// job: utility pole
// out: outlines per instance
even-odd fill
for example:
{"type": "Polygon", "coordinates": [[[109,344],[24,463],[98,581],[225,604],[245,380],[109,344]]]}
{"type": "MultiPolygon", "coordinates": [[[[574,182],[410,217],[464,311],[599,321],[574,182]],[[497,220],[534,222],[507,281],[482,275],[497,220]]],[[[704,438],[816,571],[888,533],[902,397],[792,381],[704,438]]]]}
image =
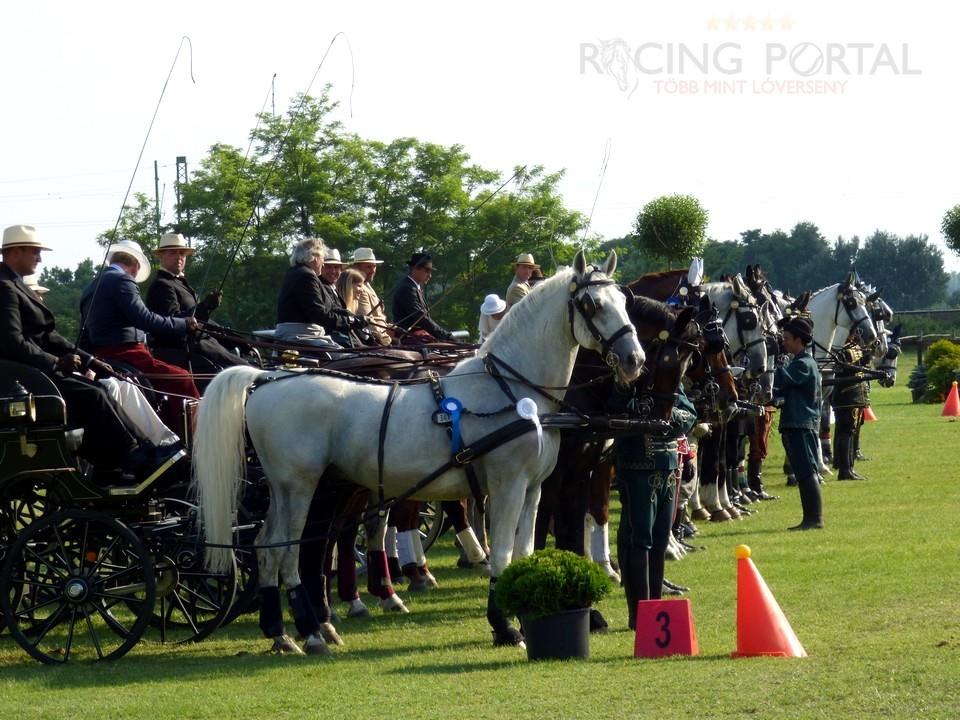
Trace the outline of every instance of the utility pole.
{"type": "MultiPolygon", "coordinates": [[[[182,207],[182,188],[188,181],[188,174],[187,161],[185,156],[176,156],[176,180],[175,189],[177,205],[177,214],[178,230],[182,232],[184,217],[182,207]]],[[[186,223],[190,224],[190,214],[188,209],[185,215],[186,223]]]]}
{"type": "Polygon", "coordinates": [[[155,185],[155,223],[157,238],[159,239],[161,232],[161,216],[160,207],[159,188],[158,165],[157,160],[154,161],[155,185]]]}

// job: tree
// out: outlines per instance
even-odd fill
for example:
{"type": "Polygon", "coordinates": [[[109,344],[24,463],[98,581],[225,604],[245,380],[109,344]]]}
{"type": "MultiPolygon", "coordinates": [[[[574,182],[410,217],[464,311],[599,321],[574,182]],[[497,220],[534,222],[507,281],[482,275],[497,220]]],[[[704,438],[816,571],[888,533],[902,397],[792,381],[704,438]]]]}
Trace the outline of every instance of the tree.
{"type": "Polygon", "coordinates": [[[945,238],[947,246],[956,253],[960,255],[960,205],[956,205],[945,213],[942,221],[941,230],[945,238]]]}
{"type": "MultiPolygon", "coordinates": [[[[98,234],[97,243],[103,247],[119,240],[131,240],[137,242],[148,255],[155,249],[159,241],[156,220],[156,207],[153,201],[144,194],[136,192],[133,198],[133,204],[123,205],[120,222],[116,230],[111,229],[98,234]]],[[[168,228],[161,228],[162,232],[168,228]]]]}
{"type": "Polygon", "coordinates": [[[943,302],[946,298],[947,274],[944,270],[941,250],[932,244],[925,235],[902,238],[886,232],[877,231],[867,239],[859,254],[856,269],[864,280],[883,289],[883,297],[895,311],[929,308],[943,302]]]}
{"type": "Polygon", "coordinates": [[[56,329],[64,337],[72,341],[77,340],[79,329],[79,314],[80,298],[85,287],[93,280],[95,274],[94,263],[88,259],[79,263],[75,271],[55,266],[43,268],[38,282],[50,290],[44,297],[44,301],[56,318],[56,329]]]}
{"type": "Polygon", "coordinates": [[[708,220],[708,214],[695,197],[687,195],[670,195],[656,198],[645,205],[638,215],[635,226],[635,241],[641,249],[653,256],[664,258],[670,266],[675,262],[686,262],[693,258],[702,254],[708,220]]]}

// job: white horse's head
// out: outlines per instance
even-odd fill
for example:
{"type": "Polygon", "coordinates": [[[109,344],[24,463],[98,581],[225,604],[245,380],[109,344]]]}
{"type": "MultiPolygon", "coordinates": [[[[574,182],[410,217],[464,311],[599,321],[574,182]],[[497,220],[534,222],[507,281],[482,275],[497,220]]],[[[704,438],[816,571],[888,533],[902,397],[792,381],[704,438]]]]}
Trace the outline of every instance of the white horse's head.
{"type": "Polygon", "coordinates": [[[837,289],[837,302],[835,312],[835,322],[837,326],[846,328],[850,334],[857,333],[859,337],[861,347],[868,348],[879,342],[876,328],[867,307],[866,297],[851,277],[845,283],[840,283],[837,289]]]}
{"type": "Polygon", "coordinates": [[[767,364],[767,349],[764,331],[760,321],[760,308],[756,299],[738,273],[728,281],[707,283],[703,287],[710,297],[717,309],[730,344],[730,348],[735,364],[745,367],[749,378],[757,378],[765,373],[767,364]]]}
{"type": "Polygon", "coordinates": [[[626,296],[611,278],[617,264],[617,254],[611,251],[602,269],[587,265],[582,250],[575,257],[573,269],[573,279],[569,287],[570,297],[568,303],[570,324],[574,339],[582,346],[599,352],[617,376],[617,381],[625,385],[634,381],[639,377],[645,356],[627,312],[626,296]]]}

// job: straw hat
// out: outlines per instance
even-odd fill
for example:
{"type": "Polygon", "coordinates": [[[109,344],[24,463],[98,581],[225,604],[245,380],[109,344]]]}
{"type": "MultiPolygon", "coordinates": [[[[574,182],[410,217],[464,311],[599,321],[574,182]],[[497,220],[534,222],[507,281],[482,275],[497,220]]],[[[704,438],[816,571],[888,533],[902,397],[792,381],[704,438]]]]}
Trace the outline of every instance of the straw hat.
{"type": "Polygon", "coordinates": [[[325,249],[324,260],[324,265],[342,265],[344,264],[341,259],[341,255],[338,249],[328,247],[325,249]]]}
{"type": "Polygon", "coordinates": [[[507,306],[506,301],[501,298],[496,294],[488,294],[485,298],[481,306],[480,310],[483,315],[494,315],[504,311],[507,306]]]}
{"type": "Polygon", "coordinates": [[[49,292],[49,288],[39,285],[38,280],[38,274],[34,273],[34,274],[23,276],[22,280],[25,285],[39,295],[49,292]]]}
{"type": "Polygon", "coordinates": [[[353,264],[364,263],[382,264],[384,261],[376,259],[373,249],[366,247],[356,248],[353,254],[352,261],[353,264]]]}
{"type": "Polygon", "coordinates": [[[6,249],[12,247],[31,247],[38,248],[42,250],[53,250],[42,244],[38,239],[35,227],[27,225],[14,225],[6,228],[3,233],[2,245],[2,249],[6,249]]]}
{"type": "Polygon", "coordinates": [[[110,245],[107,252],[107,260],[105,265],[109,265],[111,257],[116,253],[124,253],[133,257],[139,262],[139,268],[134,279],[137,284],[141,283],[149,278],[151,271],[151,265],[149,260],[138,243],[128,240],[123,240],[110,245]]]}
{"type": "Polygon", "coordinates": [[[158,253],[165,250],[187,250],[191,256],[194,252],[183,235],[179,233],[167,233],[162,236],[156,251],[158,253]]]}
{"type": "Polygon", "coordinates": [[[525,265],[534,267],[538,267],[534,260],[532,253],[521,253],[517,258],[514,265],[525,265]]]}

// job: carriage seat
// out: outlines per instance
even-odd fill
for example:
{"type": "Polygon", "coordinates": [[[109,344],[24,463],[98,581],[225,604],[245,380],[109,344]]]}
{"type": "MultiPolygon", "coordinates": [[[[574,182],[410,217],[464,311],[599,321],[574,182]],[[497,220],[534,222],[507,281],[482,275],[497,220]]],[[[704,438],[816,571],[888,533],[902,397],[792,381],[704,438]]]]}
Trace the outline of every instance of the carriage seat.
{"type": "MultiPolygon", "coordinates": [[[[34,419],[29,423],[34,428],[66,427],[66,406],[57,388],[49,377],[40,371],[30,366],[12,361],[0,360],[0,398],[9,399],[22,392],[16,388],[18,384],[33,396],[33,403],[35,411],[34,419]]],[[[5,416],[0,419],[3,426],[11,425],[13,418],[5,416]]]]}

